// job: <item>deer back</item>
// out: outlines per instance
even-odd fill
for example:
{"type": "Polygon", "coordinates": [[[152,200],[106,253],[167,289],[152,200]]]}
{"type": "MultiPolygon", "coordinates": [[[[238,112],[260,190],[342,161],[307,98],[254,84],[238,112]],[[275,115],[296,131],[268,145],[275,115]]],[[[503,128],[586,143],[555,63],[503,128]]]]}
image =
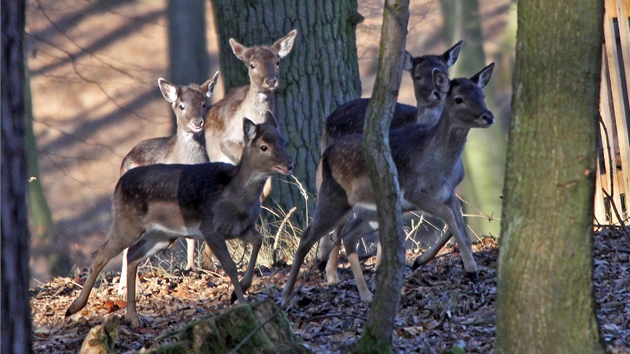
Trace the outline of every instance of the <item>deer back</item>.
{"type": "MultiPolygon", "coordinates": [[[[430,193],[440,200],[450,195],[463,178],[463,169],[456,168],[460,160],[468,133],[471,128],[486,128],[493,124],[494,116],[486,107],[482,90],[490,78],[494,64],[492,63],[471,78],[453,80],[444,101],[444,109],[441,117],[435,125],[414,125],[390,131],[389,141],[392,157],[396,165],[401,194],[423,192],[430,193]]],[[[323,178],[322,183],[331,183],[340,185],[346,193],[350,205],[374,205],[374,197],[363,151],[362,138],[359,134],[341,138],[330,146],[323,155],[321,165],[323,178]]]]}
{"type": "Polygon", "coordinates": [[[121,175],[135,167],[158,163],[171,164],[175,163],[190,164],[209,162],[205,146],[205,136],[203,128],[205,119],[207,99],[211,97],[218,78],[218,71],[212,78],[201,85],[192,84],[185,86],[176,86],[161,78],[157,81],[164,98],[170,103],[176,118],[177,128],[176,136],[164,137],[145,140],[136,145],[125,157],[121,165],[121,175]]]}
{"type": "Polygon", "coordinates": [[[282,58],[289,54],[292,49],[297,32],[293,29],[289,34],[279,39],[272,46],[262,46],[246,47],[232,38],[229,42],[234,53],[247,67],[250,85],[237,88],[232,90],[222,99],[215,104],[207,113],[205,127],[207,139],[207,148],[210,161],[221,161],[236,164],[241,151],[223,151],[232,147],[238,149],[243,140],[241,126],[243,116],[258,124],[265,121],[266,112],[275,110],[274,92],[279,84],[279,63],[282,58]],[[225,145],[226,141],[232,143],[225,145]]]}
{"type": "MultiPolygon", "coordinates": [[[[460,41],[440,55],[426,55],[414,57],[406,51],[403,67],[404,70],[409,71],[412,79],[416,101],[416,107],[399,103],[396,104],[393,118],[390,126],[390,130],[412,125],[417,123],[434,124],[439,118],[441,114],[443,101],[449,87],[448,70],[456,61],[464,41],[460,41]]],[[[348,102],[336,108],[326,119],[321,138],[321,148],[322,152],[338,138],[346,135],[362,133],[369,99],[357,99],[348,102]]]]}

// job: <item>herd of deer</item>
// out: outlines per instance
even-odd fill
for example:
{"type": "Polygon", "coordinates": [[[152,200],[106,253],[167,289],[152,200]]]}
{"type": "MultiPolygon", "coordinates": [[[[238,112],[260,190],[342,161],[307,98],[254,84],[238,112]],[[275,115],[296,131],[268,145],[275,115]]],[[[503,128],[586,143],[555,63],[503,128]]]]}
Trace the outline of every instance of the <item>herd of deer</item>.
{"type": "MultiPolygon", "coordinates": [[[[127,293],[126,319],[133,327],[141,325],[135,302],[137,268],[140,261],[167,248],[180,237],[188,238],[188,268],[193,266],[194,239],[204,241],[220,262],[234,286],[233,297],[241,303],[247,302],[243,294],[251,284],[258,253],[263,240],[255,226],[262,200],[270,193],[270,178],[275,174],[290,174],[295,166],[288,155],[274,115],[274,90],[278,87],[279,60],[291,52],[297,33],[293,30],[270,46],[246,47],[231,38],[229,43],[234,53],[248,68],[250,85],[234,89],[208,110],[206,104],[217,82],[218,73],[201,85],[176,86],[163,79],[157,81],[165,99],[170,103],[177,120],[177,132],[175,136],[145,140],[136,145],[123,160],[113,199],[113,222],[105,243],[97,250],[86,281],[78,297],[67,310],[66,317],[84,308],[100,270],[114,257],[124,251],[119,292],[126,283],[127,293]],[[246,271],[239,283],[237,269],[225,241],[235,238],[251,243],[253,248],[246,271]]],[[[486,107],[482,90],[489,81],[494,65],[490,64],[470,78],[449,79],[448,70],[456,61],[463,43],[461,41],[440,55],[412,56],[405,51],[404,70],[411,72],[417,103],[416,107],[397,103],[390,129],[390,148],[397,170],[403,211],[419,210],[433,214],[446,222],[449,232],[414,262],[414,269],[430,261],[453,235],[460,248],[464,270],[474,278],[478,269],[472,255],[472,246],[454,190],[465,176],[461,158],[467,135],[472,127],[486,128],[493,124],[494,116],[486,107]]],[[[312,222],[303,232],[281,300],[282,307],[290,306],[293,290],[304,258],[316,241],[321,241],[317,257],[321,261],[328,259],[325,273],[329,284],[337,283],[338,242],[343,242],[362,301],[369,301],[373,298],[363,276],[355,249],[360,238],[378,229],[374,194],[367,172],[360,138],[369,99],[357,99],[341,105],[326,119],[321,140],[321,156],[317,171],[318,202],[312,222]],[[326,237],[333,230],[333,238],[326,237]]],[[[377,267],[381,260],[377,251],[377,267]]]]}

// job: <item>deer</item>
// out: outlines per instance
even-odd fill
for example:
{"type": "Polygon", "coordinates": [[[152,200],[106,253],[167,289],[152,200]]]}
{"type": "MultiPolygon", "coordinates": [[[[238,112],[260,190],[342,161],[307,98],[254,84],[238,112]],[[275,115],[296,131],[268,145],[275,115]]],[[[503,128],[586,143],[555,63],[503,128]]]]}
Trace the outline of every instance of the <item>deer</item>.
{"type": "Polygon", "coordinates": [[[247,47],[237,42],[234,38],[230,38],[229,43],[235,56],[247,66],[250,86],[242,86],[230,91],[227,95],[213,105],[211,109],[207,112],[205,126],[207,152],[211,162],[223,162],[235,164],[239,161],[243,145],[243,135],[240,126],[241,117],[247,117],[255,123],[263,123],[267,111],[275,112],[275,103],[274,92],[279,85],[279,62],[291,52],[297,34],[297,30],[293,30],[269,46],[263,45],[259,46],[247,47]]]}
{"type": "MultiPolygon", "coordinates": [[[[419,210],[432,214],[445,222],[460,248],[465,272],[473,277],[477,274],[477,266],[472,254],[472,243],[467,233],[459,201],[455,194],[455,188],[464,179],[464,170],[458,168],[469,131],[473,128],[487,128],[494,123],[494,115],[486,107],[482,90],[489,82],[494,66],[492,62],[470,78],[458,78],[451,81],[449,90],[444,100],[444,109],[438,122],[431,126],[418,124],[390,131],[389,141],[392,157],[397,169],[402,211],[419,210]]],[[[287,308],[290,304],[301,266],[307,253],[317,241],[332,230],[338,233],[352,211],[360,211],[353,220],[354,226],[342,239],[357,285],[361,300],[368,302],[373,298],[366,284],[356,252],[356,244],[361,237],[378,229],[374,193],[367,171],[361,136],[357,134],[338,139],[321,156],[319,165],[322,177],[314,219],[301,236],[288,279],[282,292],[281,303],[283,308],[287,308]]]]}
{"type": "MultiPolygon", "coordinates": [[[[209,162],[206,147],[204,128],[207,101],[212,95],[220,73],[217,71],[212,78],[200,85],[192,84],[185,86],[174,85],[162,78],[158,78],[158,86],[165,100],[170,103],[176,119],[177,128],[176,135],[168,137],[162,137],[144,140],[137,144],[123,159],[120,170],[121,176],[131,169],[136,167],[155,164],[196,164],[209,162]]],[[[127,249],[125,249],[122,258],[122,268],[119,282],[118,293],[123,294],[126,282],[127,264],[127,249]]],[[[186,269],[194,269],[194,257],[195,241],[191,238],[187,238],[187,264],[186,269]]]]}
{"type": "Polygon", "coordinates": [[[127,278],[127,303],[125,319],[133,328],[142,324],[137,312],[135,299],[137,267],[140,261],[165,249],[179,237],[194,237],[207,243],[220,262],[233,285],[233,294],[240,303],[246,303],[244,293],[251,284],[258,253],[262,244],[262,237],[254,226],[261,210],[260,195],[268,177],[278,174],[290,174],[294,165],[286,151],[286,141],[280,133],[274,115],[269,111],[263,123],[257,124],[246,118],[242,119],[243,149],[240,161],[235,165],[219,162],[187,165],[183,164],[160,164],[141,166],[130,170],[119,179],[113,197],[113,221],[105,243],[97,250],[86,281],[79,295],[65,312],[68,317],[85,307],[98,275],[105,265],[125,248],[129,248],[127,278]],[[236,238],[252,244],[252,253],[246,270],[240,282],[235,264],[226,245],[226,240],[236,238]]]}
{"type": "MultiPolygon", "coordinates": [[[[444,99],[449,89],[450,83],[447,70],[454,65],[458,58],[464,42],[461,40],[441,54],[437,55],[432,54],[414,57],[408,51],[404,52],[403,70],[409,71],[413,83],[416,106],[397,103],[390,126],[390,130],[417,124],[433,125],[438,121],[442,113],[444,99]]],[[[335,140],[345,136],[362,133],[369,99],[363,98],[349,101],[336,108],[325,120],[321,140],[321,150],[322,154],[335,140]]],[[[328,285],[337,284],[339,280],[337,274],[339,247],[339,240],[323,237],[319,243],[317,258],[321,266],[326,260],[326,277],[328,285]]],[[[317,189],[319,189],[320,180],[319,175],[316,179],[317,189]]],[[[460,164],[462,169],[464,164],[460,164]]]]}

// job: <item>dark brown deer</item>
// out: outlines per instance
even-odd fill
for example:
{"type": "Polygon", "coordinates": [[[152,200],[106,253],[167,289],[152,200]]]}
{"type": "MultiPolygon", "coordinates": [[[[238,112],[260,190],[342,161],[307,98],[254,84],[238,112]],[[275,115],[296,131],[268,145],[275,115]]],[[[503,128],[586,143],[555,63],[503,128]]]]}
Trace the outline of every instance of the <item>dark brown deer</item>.
{"type": "MultiPolygon", "coordinates": [[[[170,103],[176,118],[177,130],[174,136],[149,139],[140,142],[125,156],[122,162],[120,172],[121,176],[131,169],[136,167],[157,164],[196,164],[209,162],[206,148],[204,128],[207,101],[212,95],[218,79],[218,70],[211,79],[200,85],[192,84],[185,86],[174,85],[162,78],[158,79],[158,85],[164,98],[170,103]]],[[[125,249],[122,258],[122,267],[118,290],[122,295],[126,283],[127,263],[127,249],[125,249]]],[[[190,237],[187,241],[188,250],[187,257],[187,269],[194,269],[194,256],[195,240],[190,237]]]]}
{"type": "Polygon", "coordinates": [[[192,236],[207,243],[219,260],[224,270],[233,283],[235,297],[241,304],[246,302],[243,292],[250,286],[258,253],[262,243],[262,237],[254,226],[261,210],[260,195],[267,179],[276,174],[290,174],[294,165],[286,154],[285,140],[279,132],[272,114],[268,112],[266,121],[261,124],[255,124],[247,118],[243,118],[242,127],[244,137],[242,158],[237,165],[221,163],[210,163],[189,165],[177,164],[167,165],[163,164],[143,166],[130,170],[120,178],[115,190],[113,207],[114,219],[106,241],[97,251],[81,293],[68,309],[65,316],[75,314],[86,305],[89,295],[99,273],[109,260],[128,247],[127,298],[126,320],[134,327],[141,324],[136,308],[135,297],[137,268],[140,261],[166,248],[179,237],[192,236]],[[252,244],[252,254],[246,271],[239,284],[237,270],[226,245],[226,240],[237,238],[252,244]]]}
{"type": "Polygon", "coordinates": [[[217,102],[207,113],[205,126],[207,151],[211,162],[223,162],[235,164],[239,161],[242,149],[243,137],[241,126],[242,117],[247,117],[256,124],[264,122],[266,111],[274,112],[275,108],[274,92],[279,83],[279,63],[282,58],[289,54],[292,49],[297,32],[293,30],[285,36],[279,39],[272,46],[261,46],[245,47],[232,38],[228,41],[234,53],[247,67],[251,85],[239,87],[229,92],[224,98],[217,102]]]}
{"type": "MultiPolygon", "coordinates": [[[[476,274],[477,267],[472,254],[472,243],[467,233],[459,202],[454,191],[463,178],[463,169],[456,168],[461,158],[467,136],[471,128],[486,128],[493,124],[494,116],[486,107],[482,90],[490,79],[494,66],[493,62],[469,79],[453,79],[444,102],[444,109],[441,117],[434,126],[415,125],[391,131],[389,139],[392,156],[397,168],[402,211],[421,210],[430,213],[442,219],[453,233],[460,248],[465,271],[469,274],[476,274]]],[[[363,236],[378,229],[374,195],[367,171],[361,135],[352,135],[336,141],[325,151],[320,160],[322,180],[313,221],[302,234],[294,259],[290,274],[282,294],[282,307],[290,304],[295,283],[305,256],[315,242],[332,230],[341,226],[353,210],[358,211],[356,224],[348,234],[344,235],[343,242],[363,301],[370,301],[372,297],[363,277],[356,253],[356,242],[363,236]]]]}
{"type": "MultiPolygon", "coordinates": [[[[425,55],[418,57],[414,57],[406,51],[403,69],[409,71],[412,79],[416,101],[416,107],[400,103],[396,104],[394,114],[390,126],[390,130],[417,124],[433,125],[437,122],[442,113],[444,99],[449,89],[448,68],[455,64],[464,42],[460,41],[440,55],[425,55]]],[[[369,99],[356,99],[343,104],[337,108],[327,117],[323,129],[321,141],[321,153],[336,140],[345,136],[362,133],[369,99]]],[[[338,240],[333,241],[326,236],[320,240],[317,257],[321,264],[327,259],[326,271],[327,283],[330,285],[338,283],[337,272],[337,264],[339,249],[338,240]]],[[[316,182],[319,190],[319,175],[316,182]]]]}

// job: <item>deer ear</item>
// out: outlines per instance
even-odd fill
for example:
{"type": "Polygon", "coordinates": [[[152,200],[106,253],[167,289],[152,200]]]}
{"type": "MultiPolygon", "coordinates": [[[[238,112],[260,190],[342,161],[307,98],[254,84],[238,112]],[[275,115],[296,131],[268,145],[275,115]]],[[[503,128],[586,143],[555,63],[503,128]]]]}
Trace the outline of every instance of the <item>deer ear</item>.
{"type": "Polygon", "coordinates": [[[460,53],[460,51],[463,45],[463,40],[461,40],[458,42],[453,46],[445,52],[444,52],[442,56],[444,60],[448,67],[452,67],[455,63],[457,60],[460,53]]]}
{"type": "Polygon", "coordinates": [[[206,97],[209,98],[212,96],[215,87],[218,80],[219,72],[218,70],[211,79],[205,82],[201,85],[201,89],[202,93],[205,93],[206,97]]]}
{"type": "Polygon", "coordinates": [[[405,51],[403,61],[403,70],[407,71],[411,71],[413,67],[413,56],[407,51],[405,51]]]}
{"type": "Polygon", "coordinates": [[[275,128],[277,129],[278,127],[277,122],[272,112],[268,110],[267,111],[265,115],[265,124],[267,124],[271,125],[275,128]]]}
{"type": "Polygon", "coordinates": [[[172,103],[176,101],[178,97],[178,92],[177,87],[170,83],[166,80],[162,78],[158,78],[158,84],[164,98],[170,103],[172,103]]]}
{"type": "Polygon", "coordinates": [[[287,35],[280,39],[275,42],[272,46],[273,50],[279,58],[283,58],[291,52],[297,34],[297,30],[293,29],[295,30],[290,31],[287,35]]]}
{"type": "Polygon", "coordinates": [[[229,43],[233,51],[233,52],[238,59],[243,61],[243,52],[248,48],[237,42],[234,38],[229,38],[229,43]]]}
{"type": "Polygon", "coordinates": [[[483,89],[488,83],[491,77],[495,63],[493,62],[482,69],[476,74],[472,77],[469,79],[472,81],[481,89],[483,89]]]}
{"type": "Polygon", "coordinates": [[[448,92],[450,87],[450,81],[447,75],[443,73],[437,69],[433,69],[432,74],[433,72],[433,81],[435,86],[442,92],[448,92]]]}
{"type": "Polygon", "coordinates": [[[249,119],[245,117],[243,119],[243,126],[244,140],[246,143],[251,141],[252,140],[253,140],[256,135],[257,129],[257,125],[249,119]]]}

